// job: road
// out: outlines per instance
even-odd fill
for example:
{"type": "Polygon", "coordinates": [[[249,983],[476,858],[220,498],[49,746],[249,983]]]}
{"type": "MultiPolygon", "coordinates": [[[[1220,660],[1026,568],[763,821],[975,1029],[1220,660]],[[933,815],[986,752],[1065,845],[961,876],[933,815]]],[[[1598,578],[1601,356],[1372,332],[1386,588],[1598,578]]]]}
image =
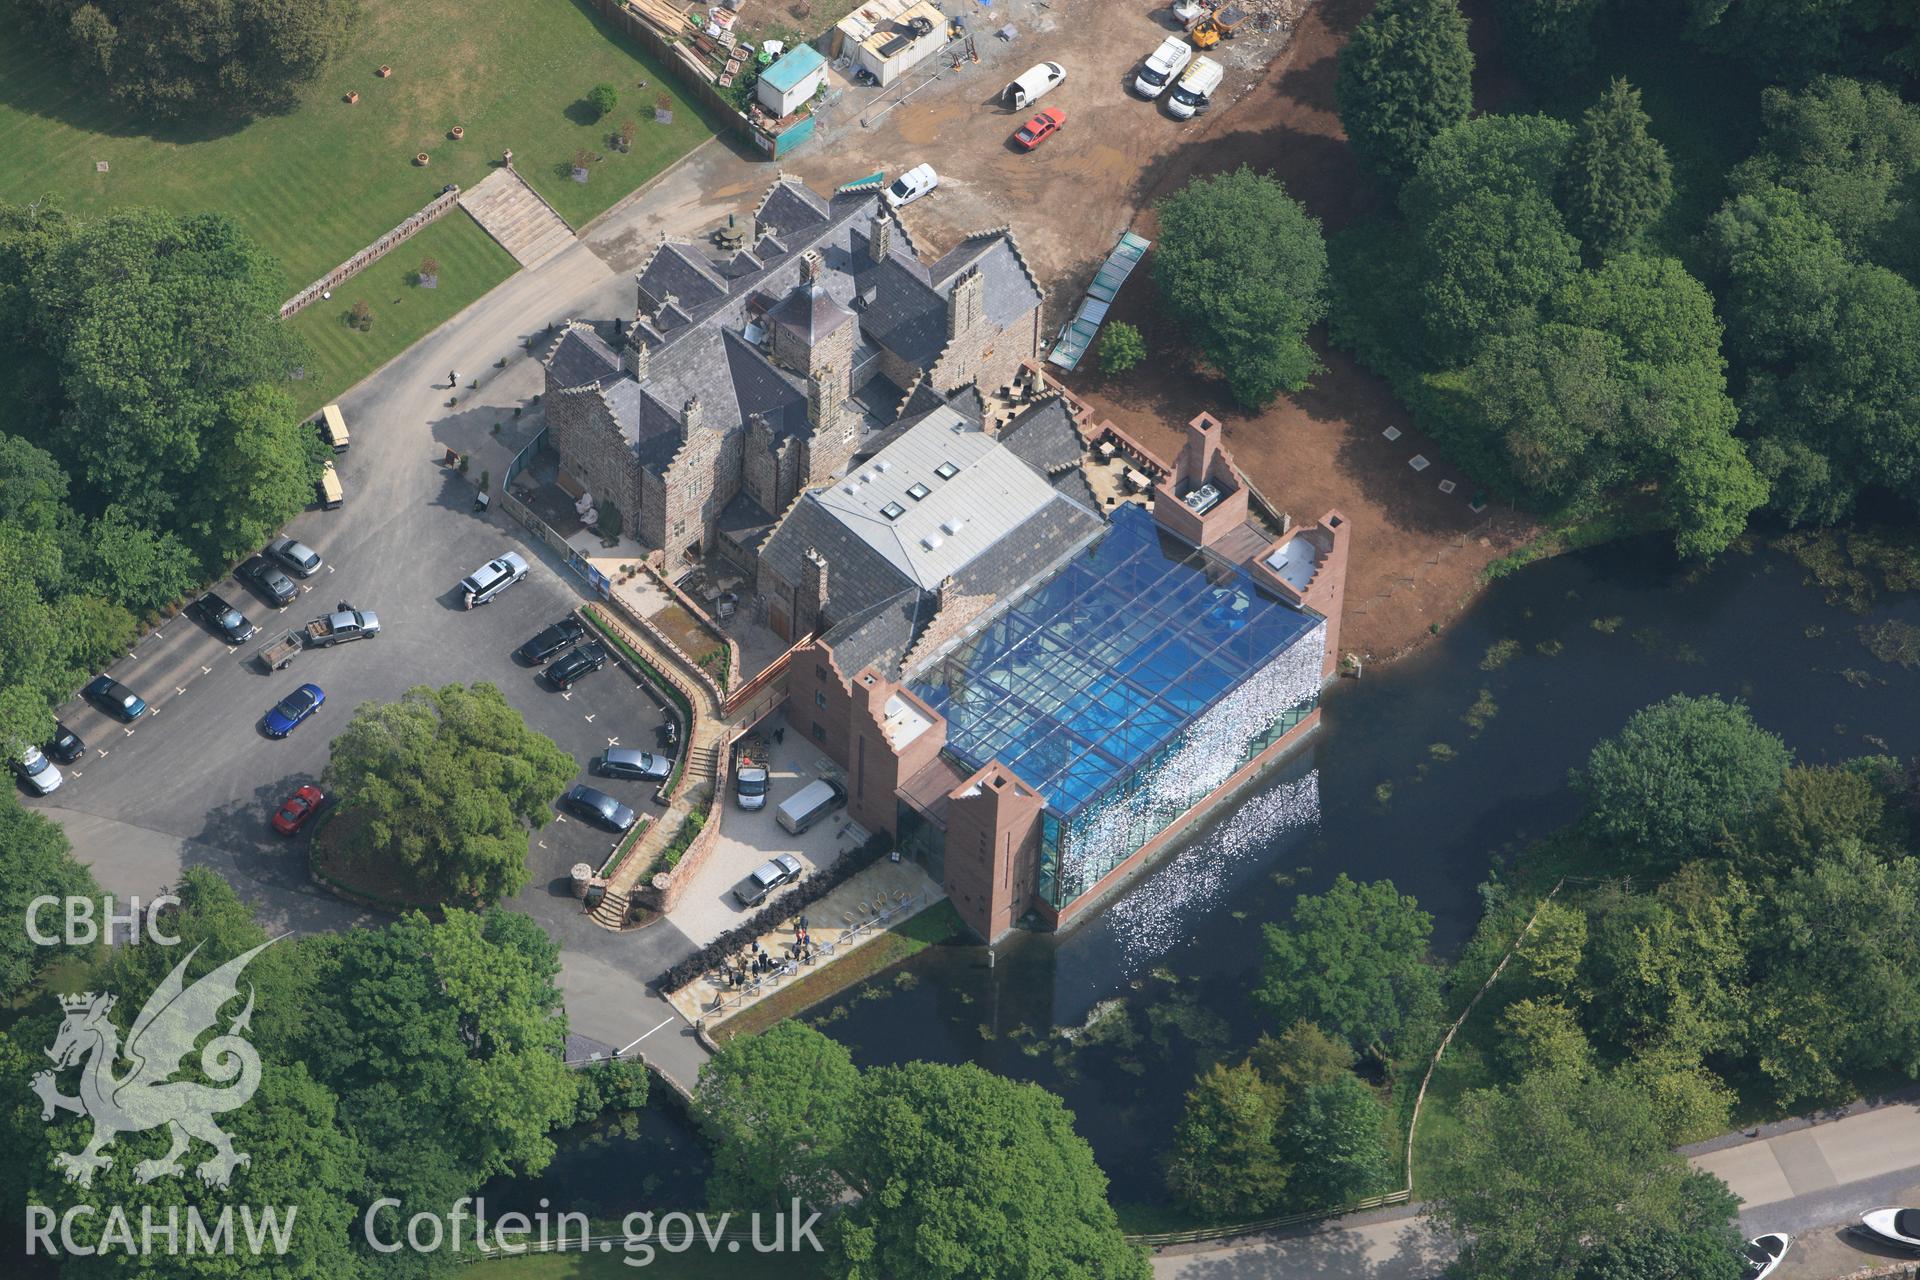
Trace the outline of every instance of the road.
{"type": "MultiPolygon", "coordinates": [[[[1819,1123],[1797,1120],[1763,1127],[1755,1137],[1736,1135],[1687,1149],[1694,1165],[1722,1177],[1742,1200],[1741,1228],[1748,1235],[1785,1230],[1796,1237],[1779,1280],[1804,1280],[1845,1275],[1901,1257],[1858,1238],[1848,1228],[1863,1210],[1887,1205],[1920,1203],[1920,1105],[1909,1097],[1819,1123]]],[[[1430,1229],[1416,1205],[1337,1220],[1309,1230],[1160,1253],[1153,1259],[1156,1280],[1268,1280],[1277,1276],[1317,1280],[1435,1280],[1454,1254],[1450,1239],[1430,1229]]]]}

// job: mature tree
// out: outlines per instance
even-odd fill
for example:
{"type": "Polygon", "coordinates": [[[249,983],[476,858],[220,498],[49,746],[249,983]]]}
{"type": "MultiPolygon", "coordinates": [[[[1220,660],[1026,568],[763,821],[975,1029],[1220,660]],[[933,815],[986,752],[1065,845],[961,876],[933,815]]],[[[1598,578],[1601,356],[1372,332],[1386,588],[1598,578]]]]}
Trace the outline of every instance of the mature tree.
{"type": "Polygon", "coordinates": [[[713,1171],[708,1183],[708,1200],[714,1207],[746,1211],[783,1210],[795,1198],[812,1209],[825,1210],[837,1202],[846,1186],[837,1168],[845,1156],[845,1130],[860,1090],[860,1076],[844,1046],[806,1025],[789,1019],[760,1034],[733,1038],[701,1069],[694,1107],[713,1154],[713,1171]]]}
{"type": "MultiPolygon", "coordinates": [[[[87,868],[72,857],[68,840],[60,827],[39,814],[26,810],[12,794],[0,796],[0,916],[10,923],[0,934],[0,1003],[10,1003],[25,994],[44,964],[76,950],[63,943],[57,947],[44,947],[32,941],[27,932],[29,902],[45,894],[61,898],[98,897],[100,891],[87,868]]],[[[44,912],[40,920],[41,931],[64,934],[64,923],[59,908],[44,912]]]]}
{"type": "Polygon", "coordinates": [[[529,918],[495,910],[479,915],[453,909],[437,924],[414,912],[381,929],[359,929],[303,941],[298,952],[313,987],[303,1009],[264,1020],[264,1033],[285,1038],[317,1078],[339,1094],[343,1121],[366,1145],[369,1182],[414,1208],[439,1211],[495,1174],[540,1172],[554,1154],[549,1131],[575,1117],[580,1086],[561,1059],[566,1023],[557,986],[558,951],[551,939],[529,918]]]}
{"type": "Polygon", "coordinates": [[[1575,771],[1574,780],[1586,803],[1586,818],[1594,833],[1616,845],[1626,865],[1659,870],[1710,851],[1728,828],[1741,825],[1777,792],[1792,756],[1779,738],[1756,725],[1744,704],[1724,702],[1718,698],[1677,695],[1633,714],[1619,734],[1593,748],[1585,771],[1575,771]]]}
{"type": "Polygon", "coordinates": [[[1232,173],[1194,180],[1159,205],[1162,233],[1154,257],[1155,281],[1172,317],[1194,340],[1210,363],[1223,374],[1235,399],[1247,407],[1262,407],[1281,390],[1300,390],[1321,367],[1305,340],[1306,330],[1325,316],[1326,253],[1318,222],[1273,179],[1243,167],[1232,173]]]}
{"type": "Polygon", "coordinates": [[[152,610],[191,591],[197,578],[195,557],[190,549],[170,533],[160,531],[118,504],[113,504],[89,525],[87,537],[81,545],[76,571],[87,582],[97,585],[106,596],[136,611],[152,610]]]}
{"type": "Polygon", "coordinates": [[[21,0],[50,42],[68,51],[80,75],[99,82],[118,100],[146,115],[171,116],[207,113],[243,117],[291,107],[299,89],[317,74],[342,45],[357,10],[357,0],[274,0],[270,3],[213,3],[208,0],[21,0]]]}
{"type": "Polygon", "coordinates": [[[1744,62],[1767,80],[1798,80],[1815,71],[1861,66],[1883,73],[1920,74],[1920,16],[1910,6],[1878,0],[1683,0],[1688,30],[1707,50],[1744,62]]]}
{"type": "Polygon", "coordinates": [[[1604,1241],[1575,1274],[1572,1280],[1740,1280],[1745,1273],[1742,1257],[1743,1239],[1731,1223],[1715,1223],[1689,1229],[1655,1229],[1637,1234],[1623,1235],[1604,1241]]]}
{"type": "Polygon", "coordinates": [[[1167,1170],[1167,1186],[1182,1204],[1208,1219],[1249,1220],[1278,1206],[1288,1182],[1288,1167],[1275,1146],[1287,1104],[1286,1090],[1263,1079],[1249,1063],[1234,1067],[1216,1064],[1196,1079],[1175,1132],[1167,1170]]]}
{"type": "Polygon", "coordinates": [[[1538,906],[1531,929],[1518,944],[1515,953],[1520,969],[1538,990],[1553,993],[1565,992],[1577,979],[1589,931],[1587,914],[1578,907],[1565,902],[1548,900],[1538,906]]]}
{"type": "Polygon", "coordinates": [[[1498,1020],[1498,1054],[1507,1072],[1514,1078],[1545,1071],[1568,1070],[1584,1074],[1594,1067],[1592,1048],[1574,1012],[1558,999],[1526,998],[1509,1005],[1498,1020]]]}
{"type": "Polygon", "coordinates": [[[1388,1120],[1386,1109],[1374,1092],[1357,1077],[1350,1074],[1311,1087],[1290,1109],[1281,1148],[1293,1164],[1294,1201],[1310,1207],[1327,1208],[1350,1204],[1385,1189],[1389,1179],[1388,1120]]]}
{"type": "Polygon", "coordinates": [[[1694,1057],[1742,1048],[1750,1021],[1748,953],[1756,927],[1757,905],[1750,890],[1737,876],[1701,863],[1688,863],[1654,894],[1603,893],[1595,904],[1595,918],[1582,977],[1589,1000],[1589,1026],[1603,1039],[1625,1050],[1664,1045],[1694,1057]]]}
{"type": "Polygon", "coordinates": [[[281,388],[260,384],[233,391],[220,401],[199,470],[192,486],[197,502],[188,514],[192,541],[217,561],[233,561],[259,545],[291,514],[313,500],[324,443],[301,419],[290,396],[281,388]]]}
{"type": "Polygon", "coordinates": [[[1286,927],[1265,926],[1265,969],[1255,997],[1283,1025],[1302,1018],[1330,1029],[1357,1046],[1392,1049],[1410,1027],[1436,1015],[1438,972],[1426,955],[1433,920],[1411,896],[1400,895],[1387,879],[1361,885],[1341,873],[1324,895],[1299,895],[1293,917],[1286,927]]]}
{"type": "Polygon", "coordinates": [[[1455,0],[1382,0],[1354,31],[1340,55],[1335,89],[1341,119],[1357,157],[1370,172],[1394,186],[1411,177],[1425,147],[1444,129],[1465,119],[1472,108],[1473,56],[1468,44],[1466,23],[1455,0]]]}
{"type": "Polygon", "coordinates": [[[1146,349],[1141,334],[1135,326],[1121,321],[1110,321],[1104,328],[1099,343],[1098,356],[1102,372],[1111,375],[1123,374],[1136,366],[1146,357],[1146,349]]]}
{"type": "Polygon", "coordinates": [[[1506,1088],[1467,1093],[1460,1107],[1461,1129],[1434,1175],[1428,1212],[1468,1243],[1458,1265],[1463,1276],[1505,1280],[1558,1280],[1576,1271],[1602,1242],[1651,1231],[1713,1228],[1731,1221],[1735,1205],[1731,1196],[1703,1197],[1683,1159],[1671,1150],[1642,1092],[1625,1083],[1572,1071],[1533,1073],[1506,1088]]]}
{"type": "Polygon", "coordinates": [[[1263,1078],[1285,1089],[1292,1098],[1302,1096],[1313,1086],[1335,1080],[1350,1073],[1355,1065],[1355,1053],[1345,1041],[1328,1035],[1320,1027],[1303,1019],[1295,1022],[1277,1038],[1262,1032],[1250,1055],[1250,1062],[1263,1078]]]}
{"type": "Polygon", "coordinates": [[[401,868],[423,889],[442,893],[450,900],[486,903],[517,893],[527,882],[528,827],[542,827],[551,815],[549,807],[577,770],[575,762],[547,737],[532,730],[493,684],[412,688],[397,703],[363,703],[336,742],[324,776],[329,790],[346,796],[334,819],[347,857],[364,864],[401,868]]]}
{"type": "Polygon", "coordinates": [[[969,1064],[953,1066],[917,1062],[867,1071],[848,1135],[846,1171],[861,1197],[838,1219],[832,1249],[835,1274],[858,1280],[914,1276],[938,1280],[1004,1275],[1089,1276],[1109,1280],[1145,1280],[1151,1272],[1144,1252],[1124,1241],[1106,1194],[1106,1180],[1060,1099],[1031,1084],[1015,1082],[969,1064]]]}
{"type": "Polygon", "coordinates": [[[1634,1055],[1617,1069],[1621,1079],[1645,1093],[1655,1122],[1670,1144],[1685,1144],[1724,1134],[1732,1128],[1732,1113],[1738,1100],[1732,1089],[1702,1063],[1692,1050],[1677,1043],[1656,1045],[1634,1055]]]}
{"type": "Polygon", "coordinates": [[[1604,258],[1622,252],[1642,237],[1664,211],[1672,196],[1672,168],[1663,145],[1651,136],[1639,92],[1617,77],[1596,103],[1584,113],[1569,157],[1563,184],[1569,224],[1594,256],[1604,258]]]}
{"type": "Polygon", "coordinates": [[[1756,1001],[1763,1025],[1756,1035],[1762,1069],[1771,1077],[1782,1102],[1838,1100],[1850,1094],[1849,1081],[1876,1071],[1920,1072],[1920,861],[1905,856],[1887,862],[1849,839],[1837,853],[1773,885],[1771,925],[1761,933],[1755,957],[1758,974],[1756,1001]]]}
{"type": "Polygon", "coordinates": [[[1595,57],[1594,27],[1606,0],[1499,0],[1496,6],[1507,64],[1534,85],[1552,90],[1589,69],[1595,57]]]}
{"type": "Polygon", "coordinates": [[[1730,849],[1745,874],[1774,877],[1810,867],[1819,857],[1836,855],[1845,841],[1855,841],[1884,857],[1896,853],[1903,838],[1903,825],[1888,809],[1885,795],[1868,770],[1851,765],[1796,765],[1787,770],[1779,793],[1757,814],[1749,830],[1737,833],[1730,849]]]}
{"type": "Polygon", "coordinates": [[[1636,456],[1631,444],[1633,391],[1619,371],[1624,358],[1617,339],[1596,330],[1551,323],[1489,338],[1479,356],[1466,372],[1465,388],[1506,455],[1514,477],[1532,497],[1555,504],[1596,499],[1634,478],[1636,456]]]}

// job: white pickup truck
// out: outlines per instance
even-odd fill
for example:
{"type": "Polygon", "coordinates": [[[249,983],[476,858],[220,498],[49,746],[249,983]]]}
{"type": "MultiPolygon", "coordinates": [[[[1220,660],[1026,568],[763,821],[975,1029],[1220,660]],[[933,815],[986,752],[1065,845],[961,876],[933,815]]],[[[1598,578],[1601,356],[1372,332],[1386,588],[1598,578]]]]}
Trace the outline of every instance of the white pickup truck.
{"type": "Polygon", "coordinates": [[[1194,55],[1194,48],[1181,36],[1168,36],[1144,62],[1134,81],[1134,88],[1143,98],[1156,99],[1174,78],[1182,72],[1194,55]]]}
{"type": "Polygon", "coordinates": [[[1190,118],[1210,105],[1212,95],[1220,86],[1224,77],[1224,69],[1219,63],[1203,55],[1195,58],[1177,82],[1167,100],[1167,110],[1173,117],[1184,120],[1190,118]]]}
{"type": "Polygon", "coordinates": [[[307,647],[318,648],[375,636],[380,632],[380,623],[376,613],[354,609],[343,602],[340,610],[308,623],[306,629],[307,647]]]}

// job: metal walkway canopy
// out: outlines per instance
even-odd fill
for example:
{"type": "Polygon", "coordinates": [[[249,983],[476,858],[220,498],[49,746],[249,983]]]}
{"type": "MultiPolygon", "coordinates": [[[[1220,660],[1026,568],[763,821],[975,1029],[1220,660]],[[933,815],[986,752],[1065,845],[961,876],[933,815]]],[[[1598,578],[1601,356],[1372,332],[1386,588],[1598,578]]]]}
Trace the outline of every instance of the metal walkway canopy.
{"type": "Polygon", "coordinates": [[[1140,262],[1151,245],[1150,241],[1129,232],[1123,234],[1098,271],[1073,318],[1064,325],[1048,357],[1049,363],[1073,371],[1091,347],[1110,306],[1123,284],[1140,262]]]}

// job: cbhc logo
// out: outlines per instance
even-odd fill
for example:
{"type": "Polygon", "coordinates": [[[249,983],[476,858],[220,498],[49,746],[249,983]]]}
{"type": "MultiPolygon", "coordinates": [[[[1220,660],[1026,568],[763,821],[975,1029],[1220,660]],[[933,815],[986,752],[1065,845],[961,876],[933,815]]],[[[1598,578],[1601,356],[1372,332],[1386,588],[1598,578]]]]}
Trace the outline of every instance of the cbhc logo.
{"type": "Polygon", "coordinates": [[[143,906],[140,897],[130,897],[126,914],[114,914],[114,898],[109,896],[98,902],[91,897],[42,895],[31,900],[27,909],[26,928],[30,941],[40,946],[86,946],[102,940],[114,946],[117,927],[124,926],[123,940],[128,944],[136,945],[146,938],[159,945],[177,945],[182,939],[163,931],[161,909],[167,906],[179,906],[177,896],[162,894],[143,906]],[[64,933],[46,933],[41,926],[42,915],[51,907],[63,907],[64,933]],[[104,928],[96,918],[104,908],[104,928]]]}

